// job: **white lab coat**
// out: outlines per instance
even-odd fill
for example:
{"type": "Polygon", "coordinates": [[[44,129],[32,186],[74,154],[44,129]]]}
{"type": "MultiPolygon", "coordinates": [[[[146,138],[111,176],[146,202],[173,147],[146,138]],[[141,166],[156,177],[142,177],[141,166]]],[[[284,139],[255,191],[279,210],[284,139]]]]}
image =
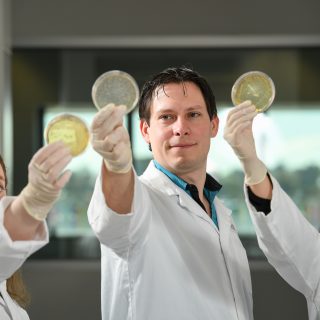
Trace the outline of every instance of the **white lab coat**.
{"type": "Polygon", "coordinates": [[[0,320],[28,320],[29,318],[25,310],[24,310],[11,298],[6,289],[6,281],[16,270],[20,268],[24,261],[33,253],[45,245],[48,241],[48,232],[46,224],[40,227],[39,231],[34,240],[30,241],[12,241],[3,224],[4,213],[9,204],[14,200],[14,197],[5,197],[0,200],[0,294],[1,292],[0,301],[0,320]]]}
{"type": "Polygon", "coordinates": [[[249,201],[246,186],[245,189],[246,200],[255,229],[260,247],[263,251],[271,265],[273,265],[280,275],[293,287],[300,292],[305,295],[308,304],[309,320],[320,320],[320,314],[320,236],[318,231],[309,223],[286,193],[283,190],[275,178],[271,176],[273,187],[271,206],[271,212],[267,215],[261,212],[257,212],[249,201]]]}
{"type": "Polygon", "coordinates": [[[219,225],[219,231],[210,218],[196,202],[183,190],[175,184],[151,162],[144,174],[138,178],[135,174],[135,184],[132,212],[126,215],[117,214],[106,206],[101,187],[101,177],[98,177],[93,196],[88,211],[89,222],[101,243],[102,263],[102,320],[110,320],[219,320],[223,319],[234,320],[253,320],[251,281],[247,257],[234,226],[230,212],[217,197],[215,203],[219,225]]]}

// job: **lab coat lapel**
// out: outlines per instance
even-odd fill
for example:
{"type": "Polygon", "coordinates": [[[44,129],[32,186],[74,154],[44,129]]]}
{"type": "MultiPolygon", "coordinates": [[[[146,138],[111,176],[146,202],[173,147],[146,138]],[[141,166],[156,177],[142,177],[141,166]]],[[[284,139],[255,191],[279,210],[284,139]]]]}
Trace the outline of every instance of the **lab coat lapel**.
{"type": "Polygon", "coordinates": [[[153,161],[151,161],[148,166],[142,177],[142,180],[145,176],[148,179],[145,179],[146,183],[155,190],[167,193],[170,196],[177,197],[177,201],[178,205],[186,210],[192,214],[194,214],[200,218],[206,221],[210,224],[214,224],[210,217],[206,214],[199,204],[195,201],[185,191],[179,187],[173,182],[165,174],[160,171],[154,166],[153,161]]]}
{"type": "Polygon", "coordinates": [[[186,210],[194,214],[200,218],[206,221],[210,224],[214,223],[211,219],[196,201],[183,190],[180,187],[178,191],[177,189],[178,204],[186,210]]]}

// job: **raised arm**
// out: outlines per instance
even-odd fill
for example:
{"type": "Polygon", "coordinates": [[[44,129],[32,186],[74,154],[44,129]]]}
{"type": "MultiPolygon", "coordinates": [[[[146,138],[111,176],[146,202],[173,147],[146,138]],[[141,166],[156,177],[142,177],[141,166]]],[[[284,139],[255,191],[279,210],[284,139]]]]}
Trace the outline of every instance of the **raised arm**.
{"type": "Polygon", "coordinates": [[[4,214],[4,225],[8,233],[13,241],[20,240],[32,240],[41,226],[47,215],[60,195],[61,190],[69,180],[71,173],[70,171],[62,172],[65,168],[72,158],[69,148],[65,146],[62,142],[58,142],[46,146],[40,149],[33,157],[28,166],[28,184],[19,195],[6,210],[4,214]]]}
{"type": "Polygon", "coordinates": [[[230,145],[242,164],[245,176],[245,184],[250,187],[251,191],[258,197],[266,199],[271,199],[272,195],[272,184],[267,174],[267,170],[264,164],[257,156],[252,129],[253,118],[257,115],[255,106],[249,101],[246,101],[235,107],[229,112],[224,130],[224,138],[230,145]]]}
{"type": "Polygon", "coordinates": [[[91,128],[91,142],[95,151],[103,157],[102,174],[102,188],[106,203],[111,209],[120,214],[125,214],[130,213],[133,199],[134,181],[134,177],[132,167],[132,153],[129,135],[123,124],[123,117],[125,113],[125,106],[116,106],[113,104],[109,104],[99,111],[93,120],[91,128]]]}

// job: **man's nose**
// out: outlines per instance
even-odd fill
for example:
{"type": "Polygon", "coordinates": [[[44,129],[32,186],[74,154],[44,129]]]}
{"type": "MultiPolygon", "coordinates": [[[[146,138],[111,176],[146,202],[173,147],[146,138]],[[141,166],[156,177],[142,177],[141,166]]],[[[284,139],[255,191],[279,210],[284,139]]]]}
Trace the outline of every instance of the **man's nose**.
{"type": "Polygon", "coordinates": [[[173,129],[174,135],[179,136],[189,135],[190,133],[190,129],[188,124],[186,120],[184,119],[179,118],[175,121],[173,129]]]}

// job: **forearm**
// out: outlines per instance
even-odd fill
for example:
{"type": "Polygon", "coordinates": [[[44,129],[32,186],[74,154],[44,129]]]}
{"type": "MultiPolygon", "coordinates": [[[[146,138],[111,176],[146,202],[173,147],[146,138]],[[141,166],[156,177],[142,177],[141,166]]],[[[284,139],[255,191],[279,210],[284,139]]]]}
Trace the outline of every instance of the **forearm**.
{"type": "Polygon", "coordinates": [[[268,175],[266,175],[264,179],[259,183],[258,184],[250,185],[249,187],[254,194],[258,197],[271,200],[272,198],[272,184],[270,179],[268,175]]]}
{"type": "Polygon", "coordinates": [[[40,226],[43,222],[35,219],[26,211],[22,203],[22,199],[19,195],[9,206],[4,213],[4,225],[10,237],[14,241],[18,241],[33,240],[35,237],[40,226]]]}
{"type": "Polygon", "coordinates": [[[107,206],[119,214],[127,214],[131,212],[134,190],[134,174],[132,169],[125,173],[120,173],[122,174],[112,172],[106,169],[105,165],[103,163],[102,168],[102,189],[105,199],[107,206]]]}

